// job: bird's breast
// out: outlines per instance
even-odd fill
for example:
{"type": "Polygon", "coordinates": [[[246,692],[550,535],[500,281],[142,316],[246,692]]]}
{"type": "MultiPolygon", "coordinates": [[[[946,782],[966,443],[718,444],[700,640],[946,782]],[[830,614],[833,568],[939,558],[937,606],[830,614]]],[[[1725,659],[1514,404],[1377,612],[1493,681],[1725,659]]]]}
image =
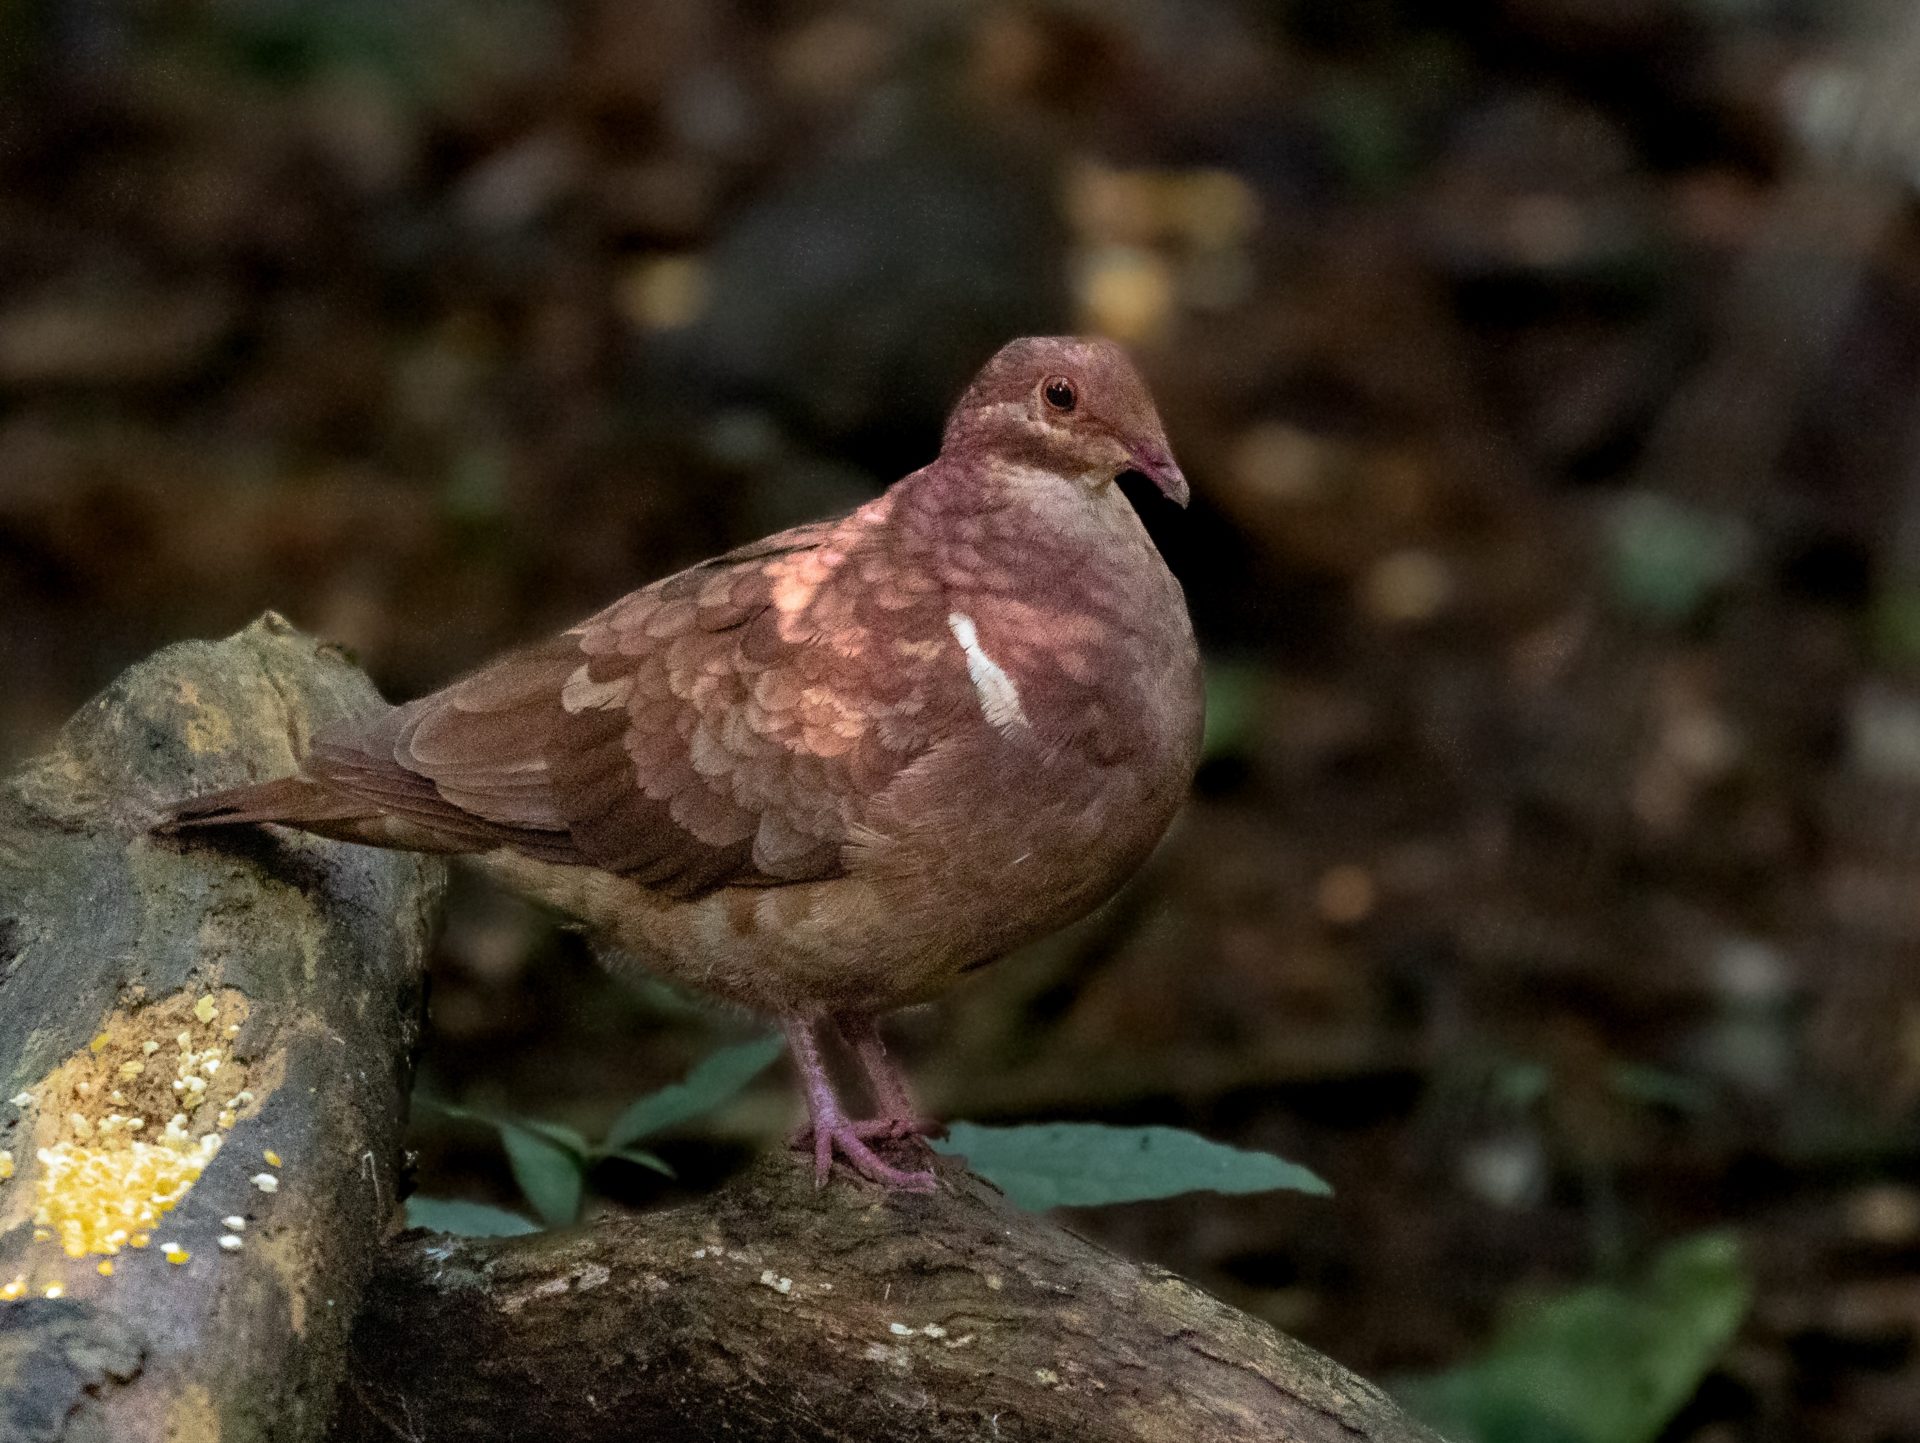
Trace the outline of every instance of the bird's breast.
{"type": "Polygon", "coordinates": [[[952,730],[878,796],[848,857],[850,871],[877,886],[910,929],[939,941],[922,955],[922,966],[944,975],[999,955],[1081,916],[1114,892],[1153,850],[1186,796],[1198,753],[1201,722],[1200,668],[1182,606],[1177,625],[1151,635],[1098,626],[1075,614],[1009,616],[1007,607],[980,607],[981,615],[956,609],[948,625],[965,667],[969,702],[952,730]]]}

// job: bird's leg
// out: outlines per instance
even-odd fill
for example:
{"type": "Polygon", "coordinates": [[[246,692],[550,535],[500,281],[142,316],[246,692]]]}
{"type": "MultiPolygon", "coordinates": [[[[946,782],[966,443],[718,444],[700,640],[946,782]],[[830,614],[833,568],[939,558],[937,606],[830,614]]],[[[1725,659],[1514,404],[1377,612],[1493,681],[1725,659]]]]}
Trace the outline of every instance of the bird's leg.
{"type": "Polygon", "coordinates": [[[835,1019],[843,1037],[852,1048],[879,1114],[874,1119],[858,1125],[866,1137],[903,1138],[913,1136],[944,1136],[946,1126],[921,1114],[913,1101],[905,1076],[888,1052],[873,1017],[862,1014],[842,1014],[835,1019]]]}
{"type": "Polygon", "coordinates": [[[811,1021],[791,1016],[783,1021],[785,1037],[804,1086],[810,1122],[799,1143],[810,1141],[814,1156],[817,1186],[825,1186],[836,1150],[862,1176],[888,1187],[917,1192],[931,1192],[936,1185],[932,1172],[913,1172],[895,1168],[872,1151],[862,1137],[860,1128],[846,1117],[822,1061],[811,1021]]]}

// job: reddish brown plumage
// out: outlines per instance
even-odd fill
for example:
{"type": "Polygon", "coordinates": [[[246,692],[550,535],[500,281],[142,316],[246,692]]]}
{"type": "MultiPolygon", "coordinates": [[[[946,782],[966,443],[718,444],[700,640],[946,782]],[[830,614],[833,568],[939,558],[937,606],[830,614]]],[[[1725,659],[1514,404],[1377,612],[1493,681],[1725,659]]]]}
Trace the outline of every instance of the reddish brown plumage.
{"type": "MultiPolygon", "coordinates": [[[[433,695],[316,737],[300,775],[180,804],[166,829],[271,821],[371,844],[473,854],[507,883],[561,906],[663,974],[785,1019],[807,1082],[817,1137],[884,1182],[920,1185],[873,1156],[820,1083],[810,1029],[830,1017],[858,1019],[933,995],[962,971],[1079,915],[1111,892],[1160,837],[1183,795],[1198,752],[1199,670],[1182,597],[1113,479],[1121,470],[1141,469],[1180,501],[1186,492],[1143,383],[1111,344],[1049,338],[1013,342],[988,364],[954,411],[939,459],[845,518],[797,528],[653,583],[556,638],[514,653],[433,695]]],[[[881,1076],[876,1094],[902,1099],[897,1080],[881,1076]]]]}

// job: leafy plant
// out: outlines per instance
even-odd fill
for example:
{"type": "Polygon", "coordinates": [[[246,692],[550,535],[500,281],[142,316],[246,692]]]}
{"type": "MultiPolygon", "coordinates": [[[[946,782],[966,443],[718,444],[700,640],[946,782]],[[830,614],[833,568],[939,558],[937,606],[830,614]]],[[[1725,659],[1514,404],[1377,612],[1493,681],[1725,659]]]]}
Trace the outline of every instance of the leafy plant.
{"type": "Polygon", "coordinates": [[[1406,1382],[1398,1390],[1409,1409],[1460,1443],[1651,1443],[1689,1400],[1741,1325],[1751,1301],[1751,1283],[1733,1236],[1711,1232],[1676,1242],[1662,1252],[1641,1281],[1630,1287],[1591,1285],[1534,1304],[1512,1315],[1482,1358],[1436,1375],[1406,1382]]]}
{"type": "MultiPolygon", "coordinates": [[[[566,1226],[578,1220],[588,1172],[605,1159],[619,1158],[673,1177],[672,1168],[655,1153],[636,1144],[723,1105],[763,1071],[781,1052],[781,1039],[771,1036],[717,1050],[695,1067],[685,1080],[638,1099],[619,1115],[599,1142],[592,1142],[576,1130],[557,1123],[513,1117],[436,1102],[429,1104],[449,1116],[485,1123],[498,1131],[517,1185],[547,1226],[566,1226]]],[[[442,1224],[420,1223],[452,1232],[466,1229],[442,1224]]],[[[455,1206],[420,1200],[436,1206],[455,1206]]]]}
{"type": "Polygon", "coordinates": [[[1180,1129],[1165,1127],[1126,1127],[1066,1122],[994,1127],[962,1122],[953,1125],[947,1139],[934,1145],[940,1152],[964,1156],[972,1169],[1002,1189],[1015,1204],[1035,1211],[1060,1206],[1089,1206],[1169,1197],[1198,1189],[1237,1194],[1284,1189],[1329,1196],[1331,1188],[1310,1170],[1270,1154],[1233,1148],[1180,1129]]]}
{"type": "Polygon", "coordinates": [[[429,1198],[416,1196],[408,1200],[405,1206],[407,1226],[463,1236],[480,1237],[515,1236],[539,1231],[538,1224],[515,1212],[485,1204],[462,1200],[429,1198]]]}
{"type": "MultiPolygon", "coordinates": [[[[1286,1188],[1326,1196],[1328,1185],[1306,1168],[1269,1154],[1236,1149],[1179,1129],[1059,1123],[996,1127],[957,1122],[938,1150],[964,1156],[975,1171],[997,1185],[1018,1205],[1035,1210],[1163,1198],[1199,1189],[1238,1194],[1286,1188]]],[[[480,1122],[496,1129],[521,1192],[546,1226],[564,1226],[578,1220],[588,1174],[603,1160],[616,1157],[673,1176],[670,1166],[639,1143],[724,1105],[771,1063],[782,1049],[776,1036],[715,1051],[682,1081],[637,1099],[620,1114],[597,1143],[565,1125],[436,1103],[429,1104],[449,1116],[480,1122]]],[[[467,1235],[506,1235],[534,1228],[526,1218],[500,1209],[433,1199],[415,1199],[409,1206],[409,1223],[467,1235]]]]}

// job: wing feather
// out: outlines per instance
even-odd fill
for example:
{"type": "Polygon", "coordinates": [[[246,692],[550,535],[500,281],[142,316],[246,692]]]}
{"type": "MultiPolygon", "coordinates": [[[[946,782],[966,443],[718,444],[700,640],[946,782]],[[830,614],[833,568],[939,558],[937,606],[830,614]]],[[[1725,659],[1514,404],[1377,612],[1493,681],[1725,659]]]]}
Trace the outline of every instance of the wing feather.
{"type": "Polygon", "coordinates": [[[680,897],[728,885],[769,885],[836,876],[870,800],[966,711],[965,670],[937,648],[901,649],[881,637],[946,635],[938,586],[922,577],[890,578],[886,556],[868,542],[885,504],[836,523],[804,527],[679,573],[617,602],[564,635],[516,653],[365,728],[317,738],[308,773],[463,843],[603,868],[680,897]]]}

